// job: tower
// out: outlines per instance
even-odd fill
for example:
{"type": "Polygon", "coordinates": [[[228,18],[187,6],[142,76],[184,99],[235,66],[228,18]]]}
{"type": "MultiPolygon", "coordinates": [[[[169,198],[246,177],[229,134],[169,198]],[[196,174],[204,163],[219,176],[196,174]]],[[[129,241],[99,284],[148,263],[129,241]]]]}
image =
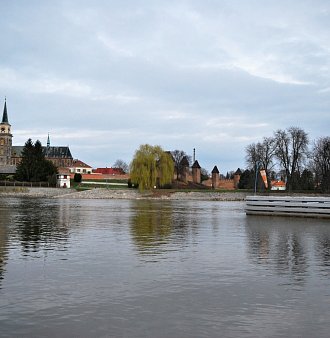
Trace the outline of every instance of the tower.
{"type": "Polygon", "coordinates": [[[220,174],[218,169],[215,165],[212,171],[212,187],[213,189],[217,189],[219,184],[219,178],[220,174]]]}
{"type": "Polygon", "coordinates": [[[197,160],[196,159],[192,166],[192,173],[193,183],[201,184],[201,168],[197,160]]]}
{"type": "Polygon", "coordinates": [[[12,141],[11,126],[8,121],[7,107],[6,102],[6,98],[5,100],[3,114],[1,123],[0,124],[0,166],[4,166],[12,164],[11,163],[11,159],[12,141]]]}
{"type": "Polygon", "coordinates": [[[241,175],[242,175],[242,172],[239,167],[236,172],[234,174],[234,188],[237,189],[238,189],[238,187],[241,175]]]}

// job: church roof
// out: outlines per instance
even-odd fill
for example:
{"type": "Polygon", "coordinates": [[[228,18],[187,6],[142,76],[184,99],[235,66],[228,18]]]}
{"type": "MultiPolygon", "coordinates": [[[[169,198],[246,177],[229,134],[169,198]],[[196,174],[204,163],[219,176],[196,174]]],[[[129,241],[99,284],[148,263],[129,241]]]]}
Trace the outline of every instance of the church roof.
{"type": "MultiPolygon", "coordinates": [[[[65,146],[53,146],[51,147],[42,147],[46,158],[68,158],[73,159],[69,147],[65,146]]],[[[12,156],[18,157],[22,157],[21,156],[24,146],[13,146],[12,149],[12,156]]]]}
{"type": "Polygon", "coordinates": [[[8,119],[7,108],[6,104],[6,100],[5,100],[3,113],[2,122],[0,123],[9,124],[8,119]]]}
{"type": "Polygon", "coordinates": [[[12,156],[17,157],[21,157],[21,154],[23,150],[24,146],[12,146],[12,156]]]}
{"type": "Polygon", "coordinates": [[[46,157],[49,158],[68,158],[73,159],[70,150],[68,146],[52,146],[50,147],[43,147],[43,151],[46,157]]]}

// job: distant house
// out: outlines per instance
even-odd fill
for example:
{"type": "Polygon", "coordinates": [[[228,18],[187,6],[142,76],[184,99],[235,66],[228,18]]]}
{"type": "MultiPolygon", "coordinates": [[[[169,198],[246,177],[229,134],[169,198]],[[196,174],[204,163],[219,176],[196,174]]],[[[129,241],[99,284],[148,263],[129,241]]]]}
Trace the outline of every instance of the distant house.
{"type": "Polygon", "coordinates": [[[71,174],[79,173],[82,174],[91,174],[92,172],[92,167],[85,163],[80,160],[76,159],[77,160],[73,160],[72,164],[68,167],[70,171],[71,174]]]}
{"type": "Polygon", "coordinates": [[[285,191],[286,189],[286,183],[284,181],[278,180],[280,181],[272,181],[271,184],[271,190],[276,191],[285,191]]]}

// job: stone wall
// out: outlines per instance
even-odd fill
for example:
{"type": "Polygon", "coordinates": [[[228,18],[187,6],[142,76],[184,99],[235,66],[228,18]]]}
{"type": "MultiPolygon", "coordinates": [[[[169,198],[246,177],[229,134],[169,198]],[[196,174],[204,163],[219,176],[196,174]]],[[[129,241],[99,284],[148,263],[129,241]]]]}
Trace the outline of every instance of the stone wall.
{"type": "MultiPolygon", "coordinates": [[[[219,180],[218,187],[217,185],[216,189],[229,190],[235,190],[235,183],[233,179],[226,179],[224,180],[219,180]]],[[[209,187],[212,188],[212,179],[210,179],[206,181],[201,182],[204,183],[202,184],[209,187]]]]}

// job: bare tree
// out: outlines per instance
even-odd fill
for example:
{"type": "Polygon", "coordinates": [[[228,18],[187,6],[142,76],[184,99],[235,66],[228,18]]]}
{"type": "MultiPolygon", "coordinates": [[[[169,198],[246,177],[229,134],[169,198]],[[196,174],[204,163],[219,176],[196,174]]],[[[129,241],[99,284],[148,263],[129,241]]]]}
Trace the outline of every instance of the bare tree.
{"type": "Polygon", "coordinates": [[[308,145],[309,141],[308,136],[306,132],[300,128],[296,127],[291,127],[286,130],[277,130],[275,133],[276,150],[275,152],[276,156],[280,162],[280,164],[285,171],[287,182],[287,189],[291,192],[293,185],[294,177],[301,172],[302,166],[306,157],[308,150],[308,145]]]}
{"type": "Polygon", "coordinates": [[[315,141],[312,153],[312,163],[314,171],[316,175],[316,180],[320,187],[322,191],[329,192],[330,190],[330,137],[322,137],[315,141]]]}
{"type": "Polygon", "coordinates": [[[205,168],[201,168],[201,181],[205,181],[209,179],[210,178],[210,174],[209,173],[205,168]]]}
{"type": "Polygon", "coordinates": [[[274,166],[273,160],[275,153],[276,146],[275,139],[270,137],[265,137],[262,142],[255,143],[251,144],[246,147],[246,161],[248,166],[251,170],[255,170],[257,163],[266,171],[267,178],[268,182],[268,186],[270,186],[270,177],[271,171],[274,166]]]}
{"type": "Polygon", "coordinates": [[[117,159],[113,165],[112,167],[114,168],[118,168],[123,170],[124,173],[128,173],[129,169],[129,168],[128,164],[124,161],[120,159],[117,159]]]}
{"type": "Polygon", "coordinates": [[[177,178],[178,181],[179,177],[182,168],[181,167],[181,162],[186,156],[186,158],[188,161],[190,165],[191,161],[191,157],[181,150],[173,150],[175,151],[171,151],[171,153],[174,163],[174,167],[177,178]]]}

